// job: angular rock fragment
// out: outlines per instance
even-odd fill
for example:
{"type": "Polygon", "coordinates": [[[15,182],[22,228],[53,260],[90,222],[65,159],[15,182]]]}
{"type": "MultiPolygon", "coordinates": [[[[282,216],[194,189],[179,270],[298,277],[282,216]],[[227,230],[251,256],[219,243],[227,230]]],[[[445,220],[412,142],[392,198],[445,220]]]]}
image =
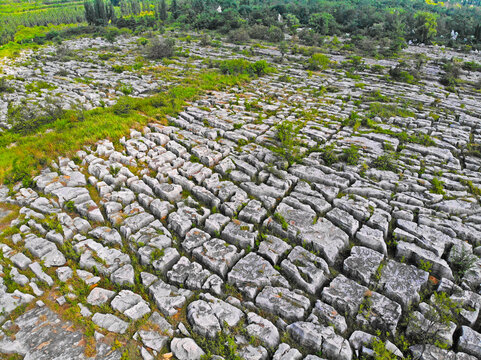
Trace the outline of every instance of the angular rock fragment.
{"type": "Polygon", "coordinates": [[[246,256],[237,262],[237,263],[228,274],[228,282],[233,285],[246,295],[248,299],[254,299],[259,290],[269,285],[290,288],[288,281],[267,261],[255,253],[251,252],[246,256]]]}
{"type": "Polygon", "coordinates": [[[329,269],[327,264],[324,260],[309,252],[300,246],[296,246],[288,255],[287,259],[283,260],[281,264],[281,269],[284,271],[288,278],[293,279],[298,286],[305,291],[311,294],[316,294],[328,279],[329,273],[329,269]]]}
{"type": "Polygon", "coordinates": [[[192,254],[195,259],[212,271],[224,278],[229,270],[243,255],[243,251],[239,252],[234,245],[230,245],[224,241],[219,239],[211,239],[193,250],[192,254]]]}
{"type": "Polygon", "coordinates": [[[294,340],[298,342],[301,345],[314,352],[322,351],[328,358],[343,360],[351,360],[353,355],[349,342],[340,336],[336,335],[332,327],[325,327],[307,322],[296,322],[288,326],[287,325],[287,330],[294,340]]]}
{"type": "Polygon", "coordinates": [[[310,306],[310,302],[308,298],[286,288],[267,286],[256,296],[256,305],[260,307],[260,308],[273,314],[279,316],[289,322],[298,321],[304,319],[306,313],[310,306]]]}

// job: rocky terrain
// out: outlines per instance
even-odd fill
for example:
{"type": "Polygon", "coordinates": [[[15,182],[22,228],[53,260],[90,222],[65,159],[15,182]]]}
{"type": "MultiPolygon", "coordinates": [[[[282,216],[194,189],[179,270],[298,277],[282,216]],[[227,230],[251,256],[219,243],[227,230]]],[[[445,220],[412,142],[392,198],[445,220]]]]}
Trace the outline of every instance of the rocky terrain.
{"type": "MultiPolygon", "coordinates": [[[[75,157],[59,159],[39,173],[32,188],[17,186],[0,188],[1,217],[15,216],[2,244],[0,303],[3,324],[0,352],[28,359],[128,359],[139,355],[144,359],[310,359],[345,360],[379,356],[386,350],[395,358],[475,360],[481,358],[481,160],[467,150],[481,141],[481,94],[468,86],[450,94],[438,82],[441,70],[437,60],[447,55],[435,47],[408,48],[406,56],[421,51],[429,57],[420,82],[412,84],[391,81],[386,71],[398,63],[394,60],[366,60],[367,65],[354,71],[335,66],[319,73],[304,70],[305,56],[293,55],[276,65],[277,72],[223,92],[210,92],[164,124],[152,122],[141,131],[133,130],[117,144],[107,139],[77,152],[75,157]],[[279,142],[279,133],[289,123],[294,125],[284,142],[279,142]]],[[[115,64],[135,65],[137,42],[127,38],[112,44],[90,39],[72,40],[67,45],[78,57],[64,62],[51,54],[58,50],[47,48],[2,65],[3,72],[25,80],[13,79],[15,91],[0,101],[4,127],[8,102],[59,96],[64,102],[88,108],[113,104],[123,93],[119,86],[130,86],[131,96],[144,96],[174,80],[184,63],[194,70],[207,67],[205,59],[239,57],[236,46],[202,47],[197,42],[181,44],[191,57],[164,64],[164,71],[175,75],[167,79],[157,73],[153,62],[145,70],[112,71],[115,64]],[[29,84],[44,81],[52,86],[28,93],[29,84]],[[111,59],[98,61],[99,50],[110,53],[119,48],[111,59]],[[87,83],[75,79],[95,79],[87,83]]],[[[248,59],[273,61],[281,55],[276,49],[260,48],[248,59]]],[[[339,63],[349,60],[334,53],[330,59],[339,63]]],[[[464,80],[476,79],[480,73],[464,74],[464,80]]]]}

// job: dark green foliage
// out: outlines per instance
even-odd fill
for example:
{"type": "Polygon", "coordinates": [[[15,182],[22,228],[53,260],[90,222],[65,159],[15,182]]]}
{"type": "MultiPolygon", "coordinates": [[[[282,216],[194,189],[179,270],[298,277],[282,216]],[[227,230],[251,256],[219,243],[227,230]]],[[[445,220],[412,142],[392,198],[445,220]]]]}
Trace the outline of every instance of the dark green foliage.
{"type": "Polygon", "coordinates": [[[300,154],[299,141],[298,137],[301,129],[302,129],[302,124],[295,123],[291,121],[286,120],[277,124],[275,127],[276,131],[276,139],[277,145],[271,148],[272,151],[279,155],[284,159],[290,164],[292,164],[298,160],[300,154]]]}
{"type": "Polygon", "coordinates": [[[409,67],[409,65],[405,62],[401,61],[396,67],[392,68],[389,70],[389,74],[394,80],[403,82],[411,84],[415,83],[418,80],[419,76],[418,72],[414,71],[414,69],[409,67]]]}
{"type": "Polygon", "coordinates": [[[161,0],[159,7],[159,16],[160,20],[164,21],[167,20],[168,15],[167,12],[167,7],[166,2],[165,0],[161,0]]]}
{"type": "Polygon", "coordinates": [[[320,150],[322,160],[329,166],[339,161],[337,154],[334,152],[335,146],[335,144],[331,144],[327,146],[326,146],[320,150]]]}
{"type": "Polygon", "coordinates": [[[48,97],[42,106],[28,105],[24,103],[15,106],[11,106],[8,111],[8,121],[12,126],[11,131],[22,134],[30,134],[36,131],[39,127],[53,122],[61,118],[65,115],[65,110],[63,110],[58,100],[54,100],[48,97]]]}
{"type": "Polygon", "coordinates": [[[385,154],[378,157],[374,160],[372,161],[371,166],[378,169],[386,171],[391,171],[396,172],[398,168],[396,162],[396,158],[397,158],[396,154],[391,152],[392,153],[385,154]]]}
{"type": "Polygon", "coordinates": [[[451,251],[451,254],[449,259],[451,268],[452,268],[454,277],[457,283],[460,283],[465,274],[472,268],[478,259],[477,257],[463,247],[458,246],[454,246],[451,251]]]}
{"type": "Polygon", "coordinates": [[[172,57],[174,53],[175,47],[175,40],[171,38],[160,38],[156,37],[151,39],[149,43],[146,47],[146,57],[153,60],[172,57]]]}
{"type": "Polygon", "coordinates": [[[241,28],[239,29],[233,30],[229,32],[228,36],[228,40],[233,43],[239,44],[244,43],[250,40],[250,37],[248,32],[245,28],[241,28]]]}
{"type": "Polygon", "coordinates": [[[133,99],[132,99],[127,96],[123,97],[122,96],[112,108],[114,113],[115,114],[121,116],[126,116],[132,111],[134,107],[133,104],[133,99]]]}
{"type": "Polygon", "coordinates": [[[107,25],[110,21],[115,22],[115,12],[112,3],[110,2],[106,6],[104,0],[96,0],[92,1],[88,0],[84,2],[85,14],[85,18],[89,25],[94,25],[98,26],[103,25],[107,25]]]}
{"type": "Polygon", "coordinates": [[[13,164],[12,168],[5,178],[4,182],[6,185],[13,184],[18,183],[16,182],[22,181],[23,186],[25,182],[26,187],[32,187],[29,183],[33,183],[30,174],[33,169],[29,168],[27,161],[22,162],[15,160],[13,164]]]}
{"type": "Polygon", "coordinates": [[[350,165],[357,165],[359,161],[360,156],[359,151],[359,147],[355,145],[350,145],[350,147],[348,148],[344,148],[342,153],[341,160],[345,162],[350,165]]]}
{"type": "Polygon", "coordinates": [[[253,63],[248,61],[244,59],[233,59],[231,60],[225,60],[220,62],[219,65],[220,71],[224,74],[236,75],[240,74],[244,74],[256,76],[261,76],[273,72],[275,69],[272,67],[264,60],[257,61],[253,63]]]}
{"type": "Polygon", "coordinates": [[[284,34],[281,28],[273,25],[269,27],[260,24],[256,24],[249,28],[248,33],[251,39],[265,40],[273,42],[279,42],[284,40],[284,34]]]}
{"type": "Polygon", "coordinates": [[[450,59],[452,60],[448,61],[443,65],[444,73],[440,80],[441,84],[449,87],[450,86],[452,87],[457,85],[459,78],[461,74],[461,66],[459,61],[455,59],[450,59]]]}
{"type": "Polygon", "coordinates": [[[3,77],[1,78],[0,79],[0,94],[3,93],[10,93],[14,92],[13,86],[12,88],[8,83],[7,79],[3,77]]]}
{"type": "Polygon", "coordinates": [[[309,24],[318,34],[325,35],[334,33],[336,28],[337,28],[337,24],[335,19],[333,15],[327,12],[320,13],[315,13],[310,16],[309,20],[309,24]]]}
{"type": "Polygon", "coordinates": [[[434,177],[431,182],[432,187],[430,191],[433,193],[437,194],[441,194],[441,195],[445,194],[445,192],[443,186],[444,183],[438,179],[439,178],[434,177]]]}
{"type": "Polygon", "coordinates": [[[463,70],[481,72],[481,63],[478,63],[474,61],[469,61],[471,62],[464,62],[462,66],[463,70]]]}

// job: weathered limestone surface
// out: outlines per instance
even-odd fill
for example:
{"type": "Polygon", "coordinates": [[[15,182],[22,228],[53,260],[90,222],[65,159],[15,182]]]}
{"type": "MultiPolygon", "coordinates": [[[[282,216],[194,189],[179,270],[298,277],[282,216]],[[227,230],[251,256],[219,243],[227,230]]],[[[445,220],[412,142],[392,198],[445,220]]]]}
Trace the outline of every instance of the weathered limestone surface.
{"type": "MultiPolygon", "coordinates": [[[[462,73],[463,87],[453,94],[438,85],[445,54],[472,60],[475,53],[457,53],[434,46],[408,47],[402,59],[414,65],[413,53],[427,54],[419,83],[409,84],[386,80],[397,61],[366,59],[363,70],[347,69],[344,49],[328,56],[336,66],[321,72],[306,72],[308,57],[301,53],[284,56],[270,44],[255,49],[249,60],[268,60],[278,71],[227,89],[207,93],[168,118],[166,124],[152,121],[113,142],[106,139],[78,150],[72,158],[57,158],[37,174],[30,189],[20,183],[0,188],[0,229],[11,227],[0,246],[0,356],[17,354],[26,359],[83,359],[95,349],[98,359],[121,359],[123,348],[112,351],[112,339],[124,340],[144,358],[198,359],[212,351],[213,359],[221,359],[213,343],[222,339],[236,344],[237,356],[243,359],[334,360],[371,358],[374,342],[379,340],[398,358],[468,360],[481,358],[480,316],[481,312],[481,208],[479,200],[481,161],[476,150],[481,146],[481,96],[472,87],[480,72],[462,73]],[[285,121],[302,124],[299,134],[289,134],[299,156],[290,164],[279,153],[278,129],[285,121]],[[86,325],[88,338],[51,310],[56,309],[86,325]],[[449,302],[458,314],[439,314],[439,301],[449,302]],[[399,348],[388,340],[404,337],[410,346],[399,348]],[[354,112],[363,120],[352,123],[354,112]],[[345,161],[350,153],[358,161],[345,161]]],[[[201,46],[195,35],[188,41],[177,39],[184,52],[193,55],[166,62],[145,59],[141,72],[136,67],[141,50],[137,37],[119,36],[112,45],[100,38],[81,38],[63,42],[76,56],[65,62],[58,60],[56,44],[21,54],[17,60],[4,60],[0,69],[15,92],[0,94],[0,130],[9,129],[8,108],[25,100],[26,106],[46,105],[49,97],[62,99],[62,108],[112,106],[123,94],[119,87],[126,86],[137,99],[180,82],[187,69],[195,74],[220,60],[238,57],[250,48],[221,42],[215,46],[201,46]],[[46,80],[53,88],[29,93],[27,85],[46,80]],[[115,65],[124,65],[131,70],[113,72],[115,65]],[[96,79],[88,84],[77,81],[84,78],[96,79]]]]}

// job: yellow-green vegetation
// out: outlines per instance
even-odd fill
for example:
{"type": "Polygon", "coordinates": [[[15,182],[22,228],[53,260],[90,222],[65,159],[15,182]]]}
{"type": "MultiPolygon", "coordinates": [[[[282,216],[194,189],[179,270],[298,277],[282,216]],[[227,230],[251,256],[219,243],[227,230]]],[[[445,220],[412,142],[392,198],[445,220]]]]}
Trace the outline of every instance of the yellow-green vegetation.
{"type": "Polygon", "coordinates": [[[54,32],[59,30],[58,26],[62,28],[71,24],[77,24],[83,22],[85,18],[84,13],[83,1],[62,1],[56,2],[38,1],[19,1],[7,0],[0,3],[0,44],[5,44],[11,41],[20,42],[42,36],[48,33],[54,32]]]}
{"type": "Polygon", "coordinates": [[[20,43],[30,42],[37,37],[41,37],[46,35],[50,33],[54,36],[56,32],[70,28],[76,27],[76,24],[63,24],[57,25],[49,24],[46,26],[42,26],[26,27],[22,25],[19,26],[17,31],[14,36],[14,42],[20,43]]]}
{"type": "Polygon", "coordinates": [[[378,116],[382,118],[388,118],[396,116],[403,117],[413,117],[415,116],[414,112],[407,109],[403,107],[395,106],[397,105],[385,104],[376,102],[369,104],[369,108],[371,116],[378,116]]]}
{"type": "Polygon", "coordinates": [[[107,138],[114,142],[127,133],[130,128],[141,128],[150,122],[157,122],[166,124],[166,115],[172,115],[181,110],[186,101],[191,101],[207,90],[218,90],[248,81],[250,77],[247,73],[232,75],[221,74],[217,71],[211,70],[185,77],[179,84],[174,86],[167,91],[145,99],[140,99],[125,97],[115,106],[111,108],[99,108],[80,113],[76,111],[67,111],[63,116],[48,124],[42,125],[32,134],[23,135],[9,131],[0,134],[0,182],[12,182],[21,181],[52,160],[59,156],[72,155],[84,145],[94,144],[98,140],[107,138]]]}

